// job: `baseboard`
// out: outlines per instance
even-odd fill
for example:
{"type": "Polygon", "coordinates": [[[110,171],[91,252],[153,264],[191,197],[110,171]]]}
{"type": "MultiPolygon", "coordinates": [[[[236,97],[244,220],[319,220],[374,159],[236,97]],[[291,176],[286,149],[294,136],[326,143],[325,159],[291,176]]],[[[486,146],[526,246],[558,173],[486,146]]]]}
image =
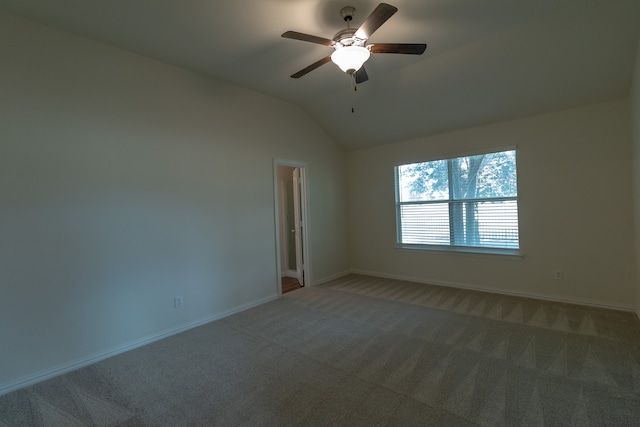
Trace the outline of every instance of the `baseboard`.
{"type": "Polygon", "coordinates": [[[555,295],[532,292],[514,291],[499,289],[473,284],[446,281],[397,275],[365,270],[351,270],[350,273],[385,278],[436,285],[477,291],[494,293],[498,294],[523,297],[548,301],[566,303],[628,312],[636,312],[640,319],[640,309],[636,309],[636,306],[622,304],[608,303],[586,299],[574,298],[569,298],[555,295]]]}
{"type": "Polygon", "coordinates": [[[341,278],[353,272],[349,271],[344,271],[328,276],[326,276],[320,279],[315,280],[308,286],[316,286],[341,278]]]}
{"type": "Polygon", "coordinates": [[[4,384],[0,384],[0,396],[37,383],[75,370],[98,362],[109,358],[180,333],[188,330],[223,318],[277,299],[278,295],[273,295],[211,316],[195,321],[183,324],[177,327],[166,330],[104,351],[63,364],[53,368],[47,369],[37,373],[23,377],[9,383],[4,384]]]}
{"type": "Polygon", "coordinates": [[[282,272],[282,277],[298,278],[297,277],[297,272],[294,270],[287,270],[282,272]]]}

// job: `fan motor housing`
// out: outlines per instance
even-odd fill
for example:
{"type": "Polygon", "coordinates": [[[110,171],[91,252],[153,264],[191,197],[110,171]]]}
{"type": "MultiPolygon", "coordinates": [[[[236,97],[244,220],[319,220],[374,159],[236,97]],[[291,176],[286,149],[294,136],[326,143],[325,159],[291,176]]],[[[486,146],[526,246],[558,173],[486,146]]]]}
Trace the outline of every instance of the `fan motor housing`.
{"type": "Polygon", "coordinates": [[[336,33],[333,39],[336,43],[342,46],[360,46],[364,47],[366,40],[361,40],[353,36],[358,29],[348,28],[340,31],[336,33]]]}

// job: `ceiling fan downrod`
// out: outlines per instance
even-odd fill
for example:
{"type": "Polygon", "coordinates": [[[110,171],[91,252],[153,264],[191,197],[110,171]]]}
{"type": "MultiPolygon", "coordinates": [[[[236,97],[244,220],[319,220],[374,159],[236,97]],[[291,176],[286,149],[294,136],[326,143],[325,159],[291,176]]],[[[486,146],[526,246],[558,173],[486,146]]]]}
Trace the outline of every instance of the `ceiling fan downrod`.
{"type": "Polygon", "coordinates": [[[346,6],[340,10],[340,14],[345,22],[347,22],[348,27],[349,26],[355,12],[355,8],[351,6],[346,6]]]}

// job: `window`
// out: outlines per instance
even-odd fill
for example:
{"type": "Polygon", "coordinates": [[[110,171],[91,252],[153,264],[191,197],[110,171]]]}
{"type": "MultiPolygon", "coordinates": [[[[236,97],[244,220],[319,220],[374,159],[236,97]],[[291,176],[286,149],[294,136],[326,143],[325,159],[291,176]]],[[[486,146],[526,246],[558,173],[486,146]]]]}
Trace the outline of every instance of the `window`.
{"type": "Polygon", "coordinates": [[[507,253],[516,253],[519,248],[517,193],[516,150],[510,150],[396,166],[396,207],[398,243],[404,247],[448,247],[471,251],[485,252],[497,249],[507,253]]]}

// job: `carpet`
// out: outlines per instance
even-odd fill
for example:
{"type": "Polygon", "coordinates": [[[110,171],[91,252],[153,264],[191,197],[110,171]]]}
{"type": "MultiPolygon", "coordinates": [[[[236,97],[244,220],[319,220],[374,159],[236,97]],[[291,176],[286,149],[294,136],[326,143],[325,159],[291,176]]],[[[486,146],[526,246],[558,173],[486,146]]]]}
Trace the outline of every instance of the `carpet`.
{"type": "Polygon", "coordinates": [[[282,298],[114,357],[70,373],[0,397],[0,426],[79,426],[92,425],[137,426],[217,425],[222,426],[437,426],[441,425],[472,426],[635,426],[640,425],[640,321],[629,313],[356,275],[350,275],[318,287],[307,287],[286,294],[282,298]]]}

